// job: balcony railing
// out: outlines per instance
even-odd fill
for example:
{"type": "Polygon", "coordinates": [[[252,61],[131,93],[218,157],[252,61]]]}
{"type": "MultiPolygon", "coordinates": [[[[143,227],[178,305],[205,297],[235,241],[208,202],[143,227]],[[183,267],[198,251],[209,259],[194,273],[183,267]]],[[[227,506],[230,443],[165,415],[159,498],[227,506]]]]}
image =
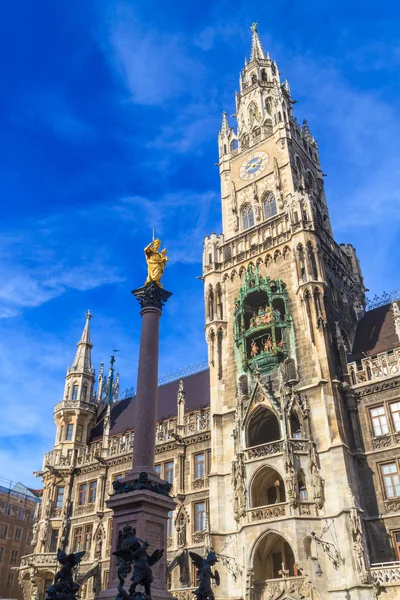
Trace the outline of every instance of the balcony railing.
{"type": "Polygon", "coordinates": [[[303,577],[284,577],[277,579],[271,579],[264,581],[258,581],[254,582],[254,600],[269,600],[272,598],[284,598],[286,593],[289,597],[309,598],[311,594],[311,587],[308,581],[303,577]]]}
{"type": "Polygon", "coordinates": [[[369,357],[361,359],[361,365],[354,362],[348,364],[348,369],[351,381],[353,385],[365,383],[394,376],[400,373],[400,348],[395,349],[395,350],[378,354],[376,357],[370,358],[369,357]]]}
{"type": "Polygon", "coordinates": [[[370,571],[373,582],[378,582],[386,585],[389,584],[400,584],[400,560],[395,562],[379,563],[372,564],[370,571]]]}
{"type": "MultiPolygon", "coordinates": [[[[283,452],[283,440],[279,440],[270,442],[256,446],[251,447],[245,450],[246,459],[252,459],[269,456],[283,452]]],[[[307,453],[309,441],[303,439],[299,439],[289,439],[288,441],[291,445],[293,452],[298,453],[307,453]]]]}
{"type": "Polygon", "coordinates": [[[30,554],[22,557],[20,565],[22,567],[32,567],[48,565],[48,566],[57,567],[57,553],[42,553],[40,554],[30,554]]]}
{"type": "MultiPolygon", "coordinates": [[[[55,467],[62,467],[81,466],[97,462],[98,457],[105,459],[132,453],[133,447],[133,432],[110,437],[107,451],[103,446],[102,441],[92,443],[87,447],[76,450],[69,449],[64,456],[61,449],[55,449],[44,455],[43,469],[47,465],[55,467]]],[[[192,412],[185,415],[183,429],[179,434],[183,437],[191,436],[199,432],[203,432],[210,429],[210,414],[209,409],[200,409],[192,412]]],[[[176,440],[172,434],[177,432],[177,418],[158,422],[155,443],[158,444],[176,440]]]]}
{"type": "Polygon", "coordinates": [[[259,507],[252,508],[248,510],[249,522],[274,519],[281,517],[285,517],[287,514],[287,509],[288,505],[285,501],[284,503],[278,503],[270,505],[259,507]]]}

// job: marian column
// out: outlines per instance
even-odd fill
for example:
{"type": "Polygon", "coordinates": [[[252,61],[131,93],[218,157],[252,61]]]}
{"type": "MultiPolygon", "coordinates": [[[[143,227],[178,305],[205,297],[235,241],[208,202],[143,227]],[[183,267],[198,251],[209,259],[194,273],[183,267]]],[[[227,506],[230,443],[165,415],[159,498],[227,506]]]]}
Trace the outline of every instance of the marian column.
{"type": "MultiPolygon", "coordinates": [[[[151,584],[151,600],[167,600],[173,597],[167,589],[166,564],[167,532],[168,512],[174,510],[176,504],[169,494],[172,485],[160,479],[154,468],[154,462],[158,395],[158,369],[159,323],[163,306],[172,293],[164,290],[161,284],[161,277],[167,261],[166,250],[159,252],[161,240],[154,240],[144,249],[148,268],[148,277],[144,286],[132,291],[141,306],[142,324],[134,418],[134,437],[132,467],[124,480],[113,482],[114,493],[107,502],[107,506],[113,510],[113,528],[109,584],[108,589],[101,592],[98,597],[104,600],[115,598],[118,591],[117,586],[125,580],[124,589],[128,592],[131,583],[130,578],[134,576],[133,585],[140,577],[140,573],[135,566],[134,552],[126,549],[135,548],[148,543],[147,555],[153,558],[153,552],[157,550],[165,551],[160,559],[150,564],[154,580],[151,584]],[[124,561],[134,565],[132,570],[127,563],[124,570],[124,561]]],[[[130,597],[134,598],[134,591],[143,592],[143,587],[139,582],[136,590],[130,589],[130,597]]]]}

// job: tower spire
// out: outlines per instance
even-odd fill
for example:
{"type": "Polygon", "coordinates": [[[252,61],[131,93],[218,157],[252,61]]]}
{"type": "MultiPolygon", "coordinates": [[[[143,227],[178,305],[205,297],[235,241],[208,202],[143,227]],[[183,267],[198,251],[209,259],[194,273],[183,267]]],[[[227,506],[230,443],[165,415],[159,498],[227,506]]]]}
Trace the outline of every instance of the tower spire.
{"type": "Polygon", "coordinates": [[[90,319],[92,318],[92,314],[90,310],[86,314],[86,320],[84,328],[80,339],[77,345],[77,351],[72,366],[71,371],[75,371],[75,372],[92,374],[93,370],[91,360],[91,350],[93,346],[90,340],[90,319]]]}
{"type": "Polygon", "coordinates": [[[258,23],[256,22],[251,25],[252,35],[252,44],[251,49],[250,62],[260,59],[266,59],[266,57],[260,40],[258,34],[258,23]]]}

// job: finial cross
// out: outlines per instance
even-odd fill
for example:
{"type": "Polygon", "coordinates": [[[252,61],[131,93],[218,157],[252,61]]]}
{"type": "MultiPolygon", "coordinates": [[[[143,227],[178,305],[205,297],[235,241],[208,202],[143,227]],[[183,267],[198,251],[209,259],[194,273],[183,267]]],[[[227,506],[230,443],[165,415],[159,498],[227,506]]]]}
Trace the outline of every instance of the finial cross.
{"type": "Polygon", "coordinates": [[[255,22],[251,25],[251,30],[253,33],[257,33],[258,28],[258,24],[259,23],[255,22]]]}

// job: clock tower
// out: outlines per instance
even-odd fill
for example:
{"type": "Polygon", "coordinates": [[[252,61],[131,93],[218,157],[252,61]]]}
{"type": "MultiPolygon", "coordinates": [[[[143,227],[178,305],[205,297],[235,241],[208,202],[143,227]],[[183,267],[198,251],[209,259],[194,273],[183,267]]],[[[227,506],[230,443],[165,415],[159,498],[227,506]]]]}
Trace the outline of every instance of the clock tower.
{"type": "Polygon", "coordinates": [[[294,597],[344,598],[371,598],[362,594],[367,582],[368,550],[364,542],[356,466],[362,451],[354,400],[349,390],[346,355],[350,351],[357,322],[365,305],[363,279],[354,247],[334,241],[324,190],[318,147],[306,121],[299,125],[293,113],[293,102],[288,81],[281,81],[277,63],[265,52],[253,23],[251,53],[241,73],[236,98],[235,127],[231,127],[224,111],[218,141],[222,213],[222,234],[205,237],[203,259],[206,323],[205,327],[210,368],[212,428],[212,467],[209,479],[210,493],[209,519],[210,545],[220,552],[229,545],[242,572],[227,580],[221,596],[261,597],[273,580],[293,577],[294,585],[305,585],[294,597]],[[306,595],[307,585],[315,591],[306,595]]]}

